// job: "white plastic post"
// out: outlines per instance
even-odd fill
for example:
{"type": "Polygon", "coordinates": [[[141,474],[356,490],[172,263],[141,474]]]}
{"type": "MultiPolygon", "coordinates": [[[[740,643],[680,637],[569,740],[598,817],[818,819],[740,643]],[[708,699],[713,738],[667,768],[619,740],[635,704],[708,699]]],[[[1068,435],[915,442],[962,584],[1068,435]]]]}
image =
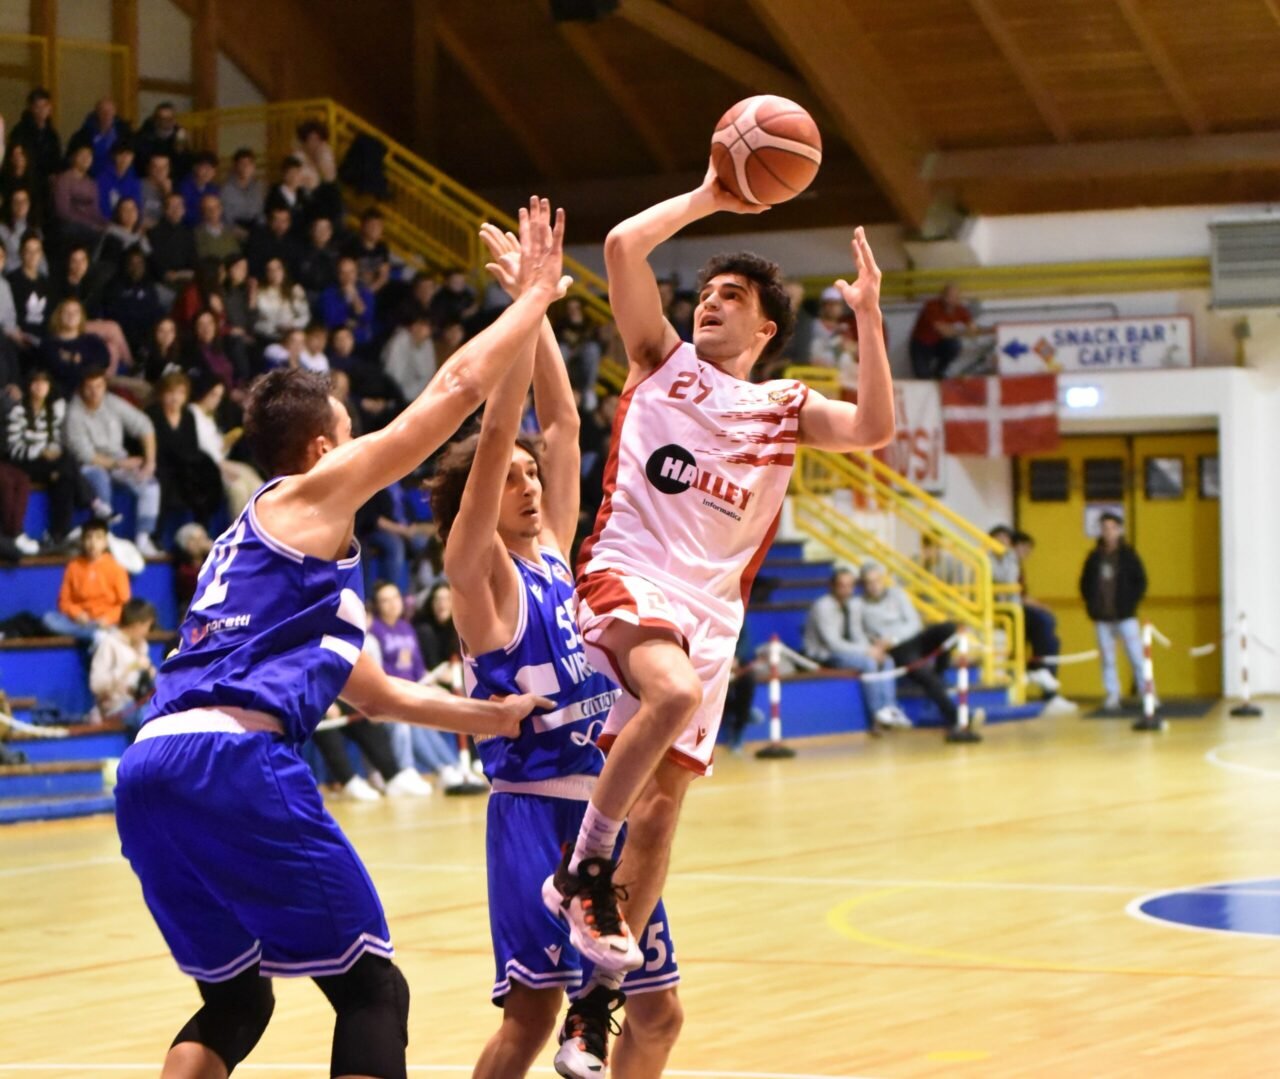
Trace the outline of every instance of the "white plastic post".
{"type": "Polygon", "coordinates": [[[1142,698],[1143,715],[1132,725],[1134,730],[1145,731],[1157,731],[1163,729],[1163,721],[1156,715],[1153,653],[1154,625],[1150,622],[1144,622],[1142,628],[1143,661],[1142,668],[1142,677],[1143,681],[1142,698]]]}
{"type": "Polygon", "coordinates": [[[956,649],[957,655],[957,726],[962,730],[968,730],[970,726],[970,705],[969,701],[970,681],[970,671],[969,660],[970,648],[969,635],[966,627],[962,626],[957,631],[958,637],[956,649]]]}
{"type": "Polygon", "coordinates": [[[769,742],[755,753],[755,757],[762,759],[789,759],[796,755],[794,750],[784,744],[782,740],[780,663],[781,655],[781,644],[778,634],[773,634],[770,640],[768,651],[770,674],[768,693],[770,708],[769,731],[769,742]]]}
{"type": "Polygon", "coordinates": [[[1239,645],[1240,659],[1241,689],[1241,703],[1230,710],[1230,715],[1236,717],[1258,717],[1263,713],[1259,707],[1251,703],[1248,675],[1247,652],[1248,633],[1246,613],[1242,612],[1239,617],[1240,627],[1239,645]]]}

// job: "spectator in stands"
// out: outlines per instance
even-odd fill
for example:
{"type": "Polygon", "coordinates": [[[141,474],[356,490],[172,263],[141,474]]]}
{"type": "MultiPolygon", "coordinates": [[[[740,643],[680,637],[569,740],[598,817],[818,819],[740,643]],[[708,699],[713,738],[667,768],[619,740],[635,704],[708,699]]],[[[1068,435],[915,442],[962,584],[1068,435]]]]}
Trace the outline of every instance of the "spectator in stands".
{"type": "Polygon", "coordinates": [[[234,226],[242,241],[247,239],[252,230],[260,226],[263,220],[266,196],[265,187],[261,179],[256,175],[257,169],[256,158],[252,150],[240,147],[234,154],[231,171],[221,191],[225,218],[234,226]]]}
{"type": "Polygon", "coordinates": [[[449,323],[454,322],[462,323],[478,310],[476,295],[468,282],[465,271],[460,268],[453,268],[447,272],[443,285],[437,289],[431,299],[428,311],[434,325],[441,330],[449,323]]]}
{"type": "Polygon", "coordinates": [[[117,144],[131,139],[131,127],[127,121],[118,116],[116,104],[112,98],[104,97],[97,102],[93,111],[87,115],[81,127],[72,137],[69,143],[69,151],[72,155],[82,146],[89,147],[92,156],[89,174],[95,178],[110,167],[113,150],[117,144]]]}
{"type": "MultiPolygon", "coordinates": [[[[52,393],[52,380],[47,370],[37,367],[29,375],[25,394],[20,405],[9,412],[6,439],[8,458],[32,481],[45,487],[49,497],[49,537],[54,546],[65,543],[77,504],[88,506],[92,501],[92,494],[65,452],[62,444],[65,424],[66,402],[52,393]]],[[[96,508],[100,515],[110,516],[110,506],[104,503],[96,508]]]]}
{"type": "Polygon", "coordinates": [[[228,458],[229,454],[244,431],[239,426],[225,433],[217,420],[227,389],[222,382],[206,376],[193,385],[193,401],[188,407],[195,422],[198,442],[202,451],[217,463],[230,517],[237,518],[254,493],[263,483],[263,479],[250,464],[228,458]]]}
{"type": "Polygon", "coordinates": [[[30,480],[24,471],[6,462],[0,462],[0,549],[7,558],[11,553],[19,556],[39,554],[39,542],[25,534],[24,525],[31,489],[30,480]]]}
{"type": "Polygon", "coordinates": [[[738,750],[741,746],[745,730],[751,723],[757,679],[754,664],[754,652],[744,624],[736,644],[732,671],[723,711],[723,725],[728,737],[728,743],[731,750],[738,750]]]}
{"type": "Polygon", "coordinates": [[[192,168],[188,175],[179,182],[177,190],[183,196],[185,211],[183,220],[187,227],[194,229],[202,222],[202,204],[205,197],[210,195],[220,196],[220,186],[216,183],[217,163],[217,156],[210,152],[201,152],[193,158],[192,168]]]}
{"type": "Polygon", "coordinates": [[[1027,679],[1041,688],[1049,699],[1056,696],[1059,688],[1058,680],[1040,656],[1057,655],[1056,622],[1051,613],[1037,605],[1035,614],[1024,593],[1024,569],[1020,550],[1013,529],[1000,523],[990,530],[989,535],[1004,548],[1003,553],[990,555],[993,585],[1007,587],[996,591],[996,601],[1017,602],[1023,606],[1024,622],[1024,633],[1030,652],[1026,669],[1027,679]],[[1046,650],[1047,639],[1044,631],[1047,627],[1054,640],[1053,645],[1046,650]],[[1017,586],[1016,592],[1006,588],[1011,585],[1017,586]],[[1033,638],[1033,621],[1038,629],[1033,638]],[[1039,611],[1049,620],[1047,624],[1039,611]]]}
{"type": "Polygon", "coordinates": [[[462,655],[457,633],[453,620],[452,594],[450,585],[442,580],[431,587],[424,602],[420,603],[413,621],[427,669],[432,679],[446,686],[450,685],[451,677],[448,667],[451,660],[462,655]]]}
{"type": "Polygon", "coordinates": [[[310,310],[304,290],[290,279],[286,263],[277,256],[268,260],[256,294],[254,330],[258,337],[266,341],[279,341],[291,330],[304,328],[310,322],[310,310]]]}
{"type": "MultiPolygon", "coordinates": [[[[26,149],[20,144],[15,144],[8,151],[0,168],[0,202],[5,206],[5,215],[10,228],[16,231],[19,239],[27,227],[42,227],[46,221],[44,212],[48,197],[49,181],[39,174],[26,149]],[[26,203],[20,212],[12,208],[13,199],[19,192],[26,193],[26,203]]],[[[16,241],[14,247],[14,260],[16,263],[16,241]]]]}
{"type": "Polygon", "coordinates": [[[194,277],[180,292],[170,311],[171,315],[177,320],[181,328],[190,328],[199,312],[206,309],[214,311],[220,325],[223,313],[222,294],[222,284],[225,272],[222,259],[218,258],[197,259],[194,277]]]}
{"type": "MultiPolygon", "coordinates": [[[[863,674],[892,670],[894,666],[887,644],[869,641],[863,627],[862,601],[855,596],[856,579],[852,570],[841,567],[833,572],[828,593],[814,601],[807,615],[803,635],[804,652],[812,659],[829,667],[855,670],[863,674]]],[[[873,732],[882,727],[911,728],[911,722],[897,705],[895,679],[885,678],[864,681],[862,685],[868,730],[873,732]]]]}
{"type": "Polygon", "coordinates": [[[148,231],[164,218],[165,202],[170,195],[175,193],[172,172],[172,160],[168,154],[157,151],[149,159],[146,166],[146,175],[141,184],[142,195],[140,205],[144,229],[148,231]]]}
{"type": "Polygon", "coordinates": [[[331,334],[330,361],[331,370],[346,372],[351,381],[351,390],[358,412],[353,419],[364,432],[381,429],[405,406],[405,400],[395,382],[376,358],[361,355],[356,351],[354,335],[348,328],[342,327],[331,334]]]}
{"type": "Polygon", "coordinates": [[[222,201],[217,194],[205,194],[200,201],[200,222],[194,232],[197,256],[199,260],[215,259],[223,263],[228,257],[241,253],[241,242],[233,229],[224,222],[222,201]]]}
{"type": "Polygon", "coordinates": [[[909,668],[904,677],[914,682],[937,707],[947,728],[955,728],[958,716],[956,706],[949,696],[941,676],[949,658],[944,646],[956,632],[955,623],[945,622],[923,626],[919,614],[904,589],[891,583],[883,566],[870,560],[862,566],[861,629],[872,645],[879,646],[895,665],[909,668]]]}
{"type": "Polygon", "coordinates": [[[408,325],[401,327],[394,332],[383,351],[382,366],[387,375],[395,384],[404,400],[413,401],[423,391],[434,375],[437,368],[431,323],[425,310],[419,310],[408,325]]]}
{"type": "Polygon", "coordinates": [[[99,207],[103,218],[113,219],[117,204],[123,199],[131,199],[139,206],[142,200],[142,184],[134,168],[134,146],[129,140],[120,140],[113,146],[110,157],[104,168],[99,171],[96,178],[99,194],[99,207]]]}
{"type": "Polygon", "coordinates": [[[27,107],[10,134],[10,145],[23,145],[38,173],[47,180],[51,179],[62,166],[62,141],[52,123],[53,104],[49,91],[42,87],[37,87],[28,94],[27,107]]]}
{"type": "Polygon", "coordinates": [[[117,202],[112,215],[112,220],[101,240],[97,250],[96,261],[104,267],[122,268],[127,252],[138,250],[144,255],[144,273],[146,269],[145,259],[150,257],[151,251],[150,242],[142,228],[141,216],[138,203],[126,196],[117,202]]]}
{"type": "Polygon", "coordinates": [[[290,155],[282,162],[281,181],[271,189],[266,199],[266,207],[269,217],[273,210],[284,209],[290,214],[290,231],[296,234],[306,218],[308,192],[301,186],[303,167],[301,159],[295,155],[290,155]]]}
{"type": "Polygon", "coordinates": [[[587,320],[583,303],[580,297],[570,296],[565,299],[563,314],[556,327],[557,339],[569,373],[570,381],[583,410],[591,411],[596,405],[596,387],[602,352],[596,329],[587,320]]]}
{"type": "Polygon", "coordinates": [[[1081,573],[1079,588],[1089,617],[1094,623],[1102,664],[1102,674],[1105,693],[1104,710],[1118,710],[1121,704],[1120,685],[1116,660],[1115,640],[1118,635],[1122,639],[1135,682],[1140,678],[1143,664],[1143,650],[1137,610],[1147,590],[1147,577],[1140,555],[1125,541],[1122,517],[1107,511],[1100,518],[1098,542],[1087,557],[1081,573]]]}
{"type": "Polygon", "coordinates": [[[463,322],[452,320],[440,326],[436,339],[436,350],[437,366],[443,366],[453,354],[466,341],[466,332],[463,322]]]}
{"type": "Polygon", "coordinates": [[[50,277],[50,302],[55,307],[67,299],[78,300],[84,308],[86,318],[98,315],[101,309],[104,287],[101,273],[93,268],[88,247],[78,243],[68,248],[61,272],[50,277]]]}
{"type": "Polygon", "coordinates": [[[104,629],[98,638],[90,665],[89,687],[95,699],[94,709],[85,720],[91,723],[119,723],[132,736],[141,725],[145,704],[154,693],[156,668],[149,655],[148,638],[157,620],[156,608],[146,600],[134,597],[124,603],[118,624],[104,629]]]}
{"type": "Polygon", "coordinates": [[[88,174],[93,161],[93,151],[88,145],[81,145],[72,150],[68,166],[55,180],[53,190],[53,210],[58,223],[59,233],[64,243],[82,242],[91,245],[95,245],[109,222],[100,210],[97,184],[88,174]]]}
{"type": "Polygon", "coordinates": [[[109,552],[107,526],[102,520],[94,519],[83,525],[81,533],[81,552],[67,564],[59,592],[56,610],[46,613],[41,621],[52,634],[69,636],[92,643],[98,639],[102,630],[119,622],[124,604],[130,597],[130,586],[126,572],[109,552]]]}
{"type": "Polygon", "coordinates": [[[946,377],[947,370],[960,353],[963,338],[978,332],[969,309],[962,303],[958,287],[953,283],[945,286],[941,294],[925,303],[918,316],[912,332],[909,346],[912,371],[916,379],[940,379],[946,377]]]}
{"type": "Polygon", "coordinates": [[[188,408],[191,386],[189,377],[183,372],[173,372],[162,377],[156,387],[155,400],[146,412],[155,430],[156,456],[156,476],[161,490],[161,509],[164,513],[190,511],[197,521],[207,526],[223,501],[222,475],[216,462],[201,449],[194,416],[188,408]]]}
{"type": "Polygon", "coordinates": [[[44,261],[43,242],[37,233],[29,232],[23,236],[20,248],[20,265],[8,276],[17,315],[17,326],[26,349],[37,348],[43,336],[49,308],[50,287],[48,279],[42,269],[44,261]]]}
{"type": "Polygon", "coordinates": [[[320,374],[328,374],[330,369],[327,351],[329,335],[327,327],[321,322],[313,322],[306,327],[302,351],[299,357],[299,366],[306,370],[320,374]]]}
{"type": "Polygon", "coordinates": [[[374,298],[372,292],[358,280],[358,267],[356,261],[348,256],[343,256],[338,260],[338,282],[322,292],[318,306],[320,319],[332,330],[344,325],[351,330],[358,346],[368,345],[373,339],[374,298]]]}
{"type": "Polygon", "coordinates": [[[196,522],[190,522],[179,527],[174,536],[174,585],[180,621],[184,618],[197,589],[199,572],[212,550],[213,542],[204,526],[196,522]]]}
{"type": "MultiPolygon", "coordinates": [[[[63,349],[72,335],[96,338],[106,347],[108,374],[113,379],[131,372],[133,359],[131,350],[120,325],[102,316],[104,285],[101,272],[93,268],[87,248],[76,244],[69,252],[64,273],[50,282],[50,303],[56,306],[50,319],[45,343],[55,334],[63,341],[63,349]],[[78,314],[62,307],[69,300],[79,304],[78,314]],[[62,311],[61,324],[58,311],[62,311]]],[[[133,387],[145,391],[146,387],[133,387]]]]}
{"type": "Polygon", "coordinates": [[[118,396],[108,394],[105,368],[85,370],[79,391],[68,407],[65,431],[66,446],[93,490],[98,504],[110,504],[113,485],[132,491],[137,498],[135,543],[145,558],[158,556],[151,534],[157,525],[161,490],[156,480],[156,439],[151,421],[139,410],[118,396]],[[142,446],[142,456],[130,454],[125,445],[126,434],[142,446]]]}
{"type": "Polygon", "coordinates": [[[332,148],[328,140],[329,136],[327,125],[317,120],[307,120],[297,126],[296,133],[299,146],[295,155],[301,163],[300,185],[311,193],[322,184],[337,182],[337,168],[332,148]]]}
{"type": "Polygon", "coordinates": [[[264,280],[268,264],[272,259],[279,259],[290,276],[296,279],[297,269],[301,260],[301,250],[291,234],[291,217],[287,207],[268,205],[266,228],[258,228],[252,233],[245,249],[249,259],[251,275],[260,281],[264,280]]]}
{"type": "MultiPolygon", "coordinates": [[[[221,296],[223,307],[223,330],[229,351],[238,350],[243,354],[245,372],[249,370],[248,357],[253,338],[257,284],[249,275],[248,260],[243,254],[233,254],[224,259],[224,279],[221,296]]],[[[238,367],[242,360],[236,359],[238,367]]]]}
{"type": "Polygon", "coordinates": [[[197,315],[194,324],[194,331],[187,359],[187,368],[194,372],[207,374],[222,383],[228,394],[238,400],[242,397],[241,390],[249,378],[248,368],[237,366],[236,359],[227,348],[218,317],[212,309],[206,308],[197,315]]]}
{"type": "MultiPolygon", "coordinates": [[[[346,751],[345,742],[350,741],[357,745],[371,769],[370,773],[385,790],[388,798],[421,797],[431,794],[431,786],[411,769],[401,769],[396,761],[386,725],[361,719],[355,719],[336,729],[322,727],[313,734],[313,742],[323,759],[332,779],[341,785],[343,799],[358,801],[378,801],[381,796],[369,782],[355,772],[346,751]]],[[[329,718],[340,716],[345,705],[334,705],[329,718]]]]}
{"type": "MultiPolygon", "coordinates": [[[[107,288],[104,309],[106,315],[118,324],[135,359],[135,368],[144,370],[145,357],[154,327],[162,319],[164,312],[156,287],[149,275],[147,255],[141,245],[130,248],[124,253],[122,267],[107,288]]],[[[124,200],[116,210],[132,205],[131,200],[124,200]]],[[[146,377],[154,382],[152,374],[146,371],[146,377]]]]}
{"type": "Polygon", "coordinates": [[[54,310],[49,323],[49,331],[41,343],[41,363],[52,375],[60,396],[71,397],[80,385],[85,371],[101,369],[109,378],[110,357],[105,343],[96,335],[85,332],[85,311],[79,300],[69,299],[61,302],[54,310]]]}
{"type": "Polygon", "coordinates": [[[32,195],[26,188],[18,188],[10,195],[3,211],[3,221],[0,221],[0,243],[3,247],[9,267],[17,267],[21,260],[21,244],[24,237],[29,231],[39,237],[39,228],[32,216],[32,195]]]}
{"type": "Polygon", "coordinates": [[[923,531],[920,538],[920,553],[917,560],[921,567],[944,584],[956,587],[965,587],[974,585],[974,574],[950,548],[944,534],[927,531],[923,531]]]}
{"type": "Polygon", "coordinates": [[[338,253],[333,244],[333,225],[330,219],[322,216],[311,221],[308,236],[308,241],[299,258],[297,280],[304,289],[310,303],[315,304],[324,290],[337,283],[337,267],[338,253]]]}
{"type": "Polygon", "coordinates": [[[830,287],[821,293],[817,319],[811,322],[810,347],[804,362],[812,366],[834,369],[846,368],[850,364],[849,354],[851,350],[856,353],[856,344],[851,343],[849,333],[849,310],[838,288],[830,287]]]}
{"type": "Polygon", "coordinates": [[[139,130],[136,141],[140,169],[147,170],[155,157],[162,156],[171,164],[175,175],[185,175],[188,167],[188,149],[189,145],[187,132],[177,123],[175,107],[172,102],[165,101],[158,104],[139,130]]]}
{"type": "Polygon", "coordinates": [[[184,224],[185,204],[182,194],[172,192],[164,199],[164,216],[149,232],[148,236],[151,244],[153,273],[157,281],[168,289],[173,296],[194,278],[198,257],[193,232],[184,224]]]}
{"type": "Polygon", "coordinates": [[[178,337],[176,321],[170,317],[163,317],[156,322],[149,342],[140,353],[140,363],[147,379],[152,382],[157,381],[166,371],[184,369],[186,365],[181,344],[178,337]]]}
{"type": "Polygon", "coordinates": [[[12,404],[16,403],[21,397],[20,386],[19,351],[26,348],[25,339],[18,325],[17,311],[11,286],[4,274],[7,261],[7,254],[4,247],[0,245],[0,416],[12,404]]]}
{"type": "Polygon", "coordinates": [[[1061,701],[1056,673],[1057,661],[1044,658],[1059,655],[1061,649],[1056,616],[1048,607],[1029,595],[1026,580],[1027,562],[1034,551],[1035,541],[1031,535],[1021,530],[1014,530],[1011,535],[1012,546],[1018,556],[1021,572],[1022,597],[1027,644],[1030,656],[1028,660],[1028,677],[1042,687],[1049,698],[1061,701]]]}
{"type": "Polygon", "coordinates": [[[412,277],[407,294],[401,301],[395,315],[395,322],[399,325],[405,325],[414,318],[419,310],[426,310],[430,314],[432,301],[440,285],[432,275],[424,271],[419,271],[412,277]]]}
{"type": "Polygon", "coordinates": [[[408,568],[410,556],[421,556],[435,532],[433,523],[413,521],[407,503],[407,496],[401,484],[395,483],[378,492],[357,512],[356,533],[366,553],[363,564],[366,575],[366,590],[372,589],[375,552],[379,557],[384,577],[394,583],[403,591],[408,588],[408,568]]]}
{"type": "Polygon", "coordinates": [[[292,369],[301,367],[301,357],[305,344],[305,330],[298,328],[294,328],[285,332],[284,336],[280,342],[270,344],[263,351],[263,364],[268,371],[283,367],[292,369]]]}
{"type": "Polygon", "coordinates": [[[330,395],[346,409],[351,421],[352,438],[359,437],[366,433],[363,424],[363,418],[359,407],[359,403],[352,394],[350,377],[345,370],[330,370],[329,375],[330,395]]]}
{"type": "Polygon", "coordinates": [[[790,338],[783,348],[777,376],[771,373],[771,377],[780,377],[781,369],[790,364],[808,364],[813,332],[814,318],[806,297],[805,287],[800,280],[790,279],[783,284],[790,300],[792,310],[795,314],[795,329],[790,338]]]}
{"type": "Polygon", "coordinates": [[[384,226],[384,216],[377,207],[369,207],[361,216],[360,230],[343,251],[343,255],[356,260],[359,282],[376,296],[390,279],[390,252],[383,238],[384,226]]]}

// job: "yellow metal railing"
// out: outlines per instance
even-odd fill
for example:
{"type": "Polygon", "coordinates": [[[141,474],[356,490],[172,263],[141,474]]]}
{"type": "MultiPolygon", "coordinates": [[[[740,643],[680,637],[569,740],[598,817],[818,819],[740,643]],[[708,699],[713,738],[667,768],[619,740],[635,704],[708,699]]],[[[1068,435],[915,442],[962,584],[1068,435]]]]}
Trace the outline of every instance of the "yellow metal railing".
{"type": "MultiPolygon", "coordinates": [[[[386,148],[383,166],[388,188],[388,197],[377,202],[384,214],[386,242],[409,263],[441,270],[456,266],[475,274],[488,258],[477,235],[480,225],[487,221],[515,230],[516,219],[478,196],[392,138],[328,98],[191,113],[181,117],[194,145],[227,158],[241,145],[265,156],[273,174],[281,158],[295,148],[297,125],[306,120],[322,120],[327,126],[335,159],[340,162],[360,135],[376,140],[386,148]]],[[[566,258],[566,272],[575,277],[572,294],[581,297],[587,310],[600,322],[609,319],[606,281],[587,267],[566,258]]],[[[354,215],[373,200],[349,194],[347,205],[354,215]]]]}
{"type": "Polygon", "coordinates": [[[59,37],[52,39],[39,35],[0,33],[0,112],[15,124],[25,106],[27,93],[37,85],[46,87],[51,92],[55,111],[53,123],[65,140],[75,132],[98,99],[107,96],[116,100],[119,114],[132,120],[136,118],[136,95],[129,47],[120,44],[59,37]]]}

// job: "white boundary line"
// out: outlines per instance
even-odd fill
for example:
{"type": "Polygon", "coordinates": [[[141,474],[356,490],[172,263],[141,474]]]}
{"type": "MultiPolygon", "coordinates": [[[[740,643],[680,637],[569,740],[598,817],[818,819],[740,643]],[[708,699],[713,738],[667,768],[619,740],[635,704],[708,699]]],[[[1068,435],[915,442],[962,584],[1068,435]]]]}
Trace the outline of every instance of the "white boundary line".
{"type": "MultiPolygon", "coordinates": [[[[75,1062],[61,1063],[0,1063],[0,1071],[44,1072],[63,1071],[74,1073],[113,1072],[131,1072],[150,1075],[155,1073],[156,1063],[108,1063],[96,1064],[75,1062]]],[[[676,1069],[664,1069],[664,1076],[681,1077],[685,1079],[875,1079],[871,1076],[839,1075],[828,1073],[810,1073],[676,1069]]],[[[325,1074],[330,1065],[317,1063],[266,1063],[244,1062],[237,1067],[238,1071],[292,1072],[296,1074],[325,1074]]],[[[407,1071],[412,1072],[436,1074],[472,1074],[475,1065],[421,1064],[408,1064],[407,1071]]],[[[533,1074],[554,1075],[554,1069],[546,1067],[535,1067],[533,1074]]]]}
{"type": "MultiPolygon", "coordinates": [[[[1141,910],[1141,906],[1150,900],[1176,894],[1232,894],[1229,890],[1254,881],[1272,880],[1276,878],[1248,878],[1243,880],[1207,883],[1180,888],[1157,891],[1135,898],[1125,908],[1126,914],[1138,921],[1146,922],[1166,929],[1170,928],[1193,933],[1207,933],[1230,937],[1262,939],[1274,942],[1280,941],[1280,935],[1193,925],[1155,917],[1141,910]]],[[[1278,892],[1265,890],[1244,890],[1241,894],[1276,896],[1278,892]]]]}

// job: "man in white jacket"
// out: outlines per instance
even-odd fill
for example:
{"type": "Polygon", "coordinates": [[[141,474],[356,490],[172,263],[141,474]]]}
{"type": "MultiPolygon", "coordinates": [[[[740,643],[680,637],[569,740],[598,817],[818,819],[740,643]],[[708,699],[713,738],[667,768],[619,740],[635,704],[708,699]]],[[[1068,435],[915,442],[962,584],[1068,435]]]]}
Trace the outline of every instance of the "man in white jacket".
{"type": "Polygon", "coordinates": [[[425,312],[420,310],[414,313],[412,321],[395,332],[384,349],[382,360],[384,370],[399,388],[407,401],[416,399],[433,377],[437,364],[432,334],[432,326],[425,312]]]}

